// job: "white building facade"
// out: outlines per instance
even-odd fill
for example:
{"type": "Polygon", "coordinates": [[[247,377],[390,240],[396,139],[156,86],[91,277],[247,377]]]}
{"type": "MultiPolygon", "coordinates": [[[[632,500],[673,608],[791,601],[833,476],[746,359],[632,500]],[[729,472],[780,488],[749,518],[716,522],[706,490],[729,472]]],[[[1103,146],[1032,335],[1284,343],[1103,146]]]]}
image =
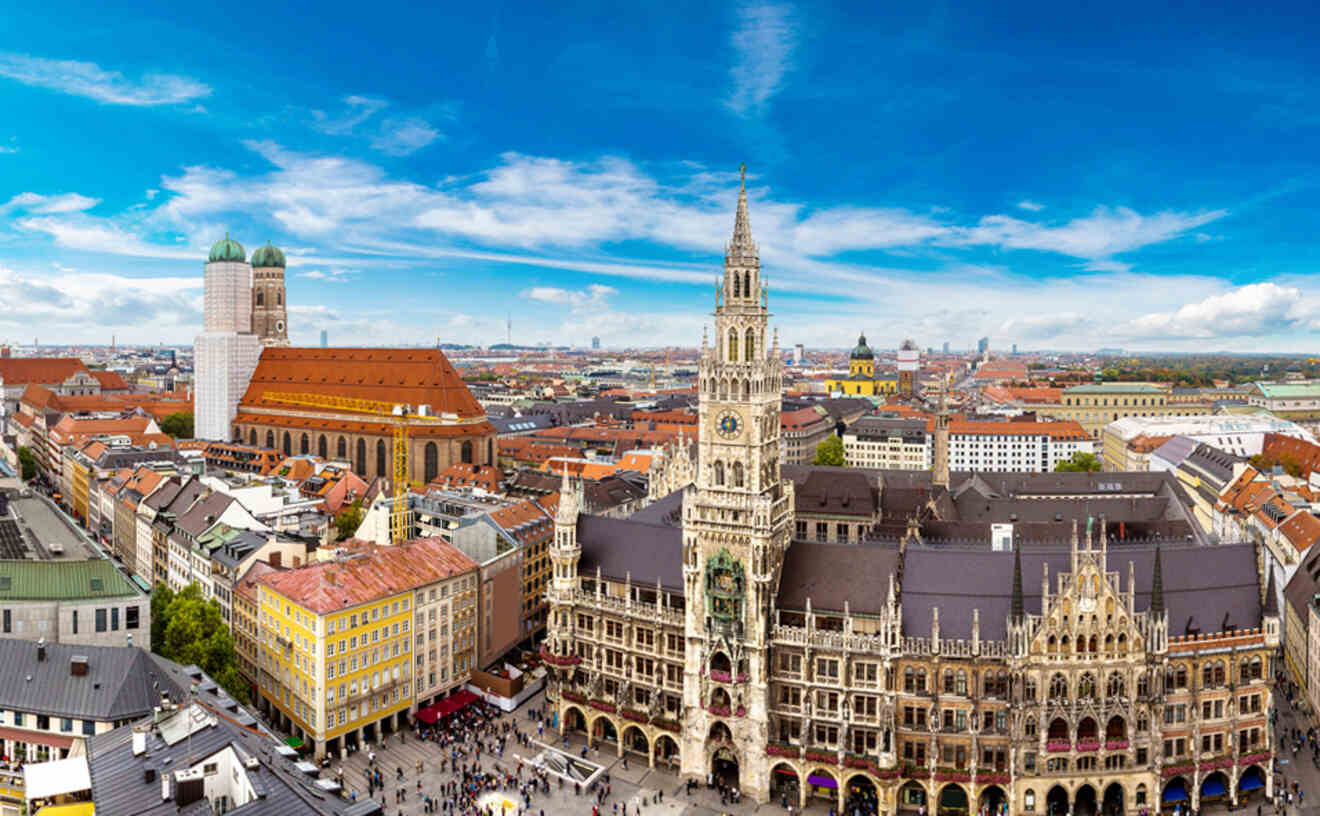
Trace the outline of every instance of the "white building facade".
{"type": "Polygon", "coordinates": [[[239,400],[246,389],[256,365],[260,350],[260,340],[252,331],[252,271],[241,245],[227,237],[212,248],[205,270],[204,330],[195,340],[195,436],[199,439],[228,441],[231,436],[231,427],[239,400]]]}

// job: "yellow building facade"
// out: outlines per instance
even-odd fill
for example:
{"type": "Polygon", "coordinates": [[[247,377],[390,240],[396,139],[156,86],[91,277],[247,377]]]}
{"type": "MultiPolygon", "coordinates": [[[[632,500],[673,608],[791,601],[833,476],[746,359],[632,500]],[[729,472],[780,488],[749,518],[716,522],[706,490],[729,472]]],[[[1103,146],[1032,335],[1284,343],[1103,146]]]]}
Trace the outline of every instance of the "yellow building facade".
{"type": "Polygon", "coordinates": [[[1125,417],[1136,416],[1144,417],[1174,415],[1193,415],[1211,413],[1210,407],[1205,405],[1170,403],[1168,388],[1148,383],[1105,383],[1075,386],[1064,389],[1058,405],[1040,405],[1035,408],[1038,417],[1045,418],[1078,421],[1093,439],[1099,439],[1101,431],[1109,423],[1125,417]]]}
{"type": "Polygon", "coordinates": [[[897,374],[876,376],[876,371],[874,354],[867,343],[864,335],[859,335],[857,346],[850,353],[848,376],[843,378],[830,378],[826,380],[826,388],[829,393],[860,396],[880,396],[899,393],[899,378],[897,374]]]}

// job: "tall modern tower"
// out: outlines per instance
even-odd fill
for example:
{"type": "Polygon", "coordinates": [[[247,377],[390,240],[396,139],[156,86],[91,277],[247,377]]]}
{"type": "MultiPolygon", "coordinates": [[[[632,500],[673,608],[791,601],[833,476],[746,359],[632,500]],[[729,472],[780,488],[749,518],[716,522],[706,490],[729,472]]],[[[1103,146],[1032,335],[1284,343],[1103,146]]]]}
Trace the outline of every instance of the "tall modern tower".
{"type": "Polygon", "coordinates": [[[251,258],[252,278],[252,305],[251,332],[258,337],[262,346],[288,346],[287,316],[285,282],[286,259],[281,250],[268,243],[255,250],[251,258]]]}
{"type": "Polygon", "coordinates": [[[252,330],[252,269],[247,262],[244,247],[227,236],[213,246],[205,266],[204,285],[204,328],[195,340],[195,437],[206,440],[229,440],[238,402],[248,385],[260,352],[260,342],[252,330]]]}
{"type": "Polygon", "coordinates": [[[766,744],[769,739],[768,644],[772,603],[790,536],[793,508],[792,483],[781,481],[779,468],[781,363],[776,342],[767,344],[768,291],[760,279],[759,252],[751,237],[744,183],[740,189],[733,237],[726,248],[723,281],[716,286],[715,346],[703,343],[699,365],[700,464],[695,485],[683,495],[683,570],[686,599],[683,744],[681,754],[684,774],[703,778],[710,768],[739,778],[743,790],[769,790],[766,744]]]}

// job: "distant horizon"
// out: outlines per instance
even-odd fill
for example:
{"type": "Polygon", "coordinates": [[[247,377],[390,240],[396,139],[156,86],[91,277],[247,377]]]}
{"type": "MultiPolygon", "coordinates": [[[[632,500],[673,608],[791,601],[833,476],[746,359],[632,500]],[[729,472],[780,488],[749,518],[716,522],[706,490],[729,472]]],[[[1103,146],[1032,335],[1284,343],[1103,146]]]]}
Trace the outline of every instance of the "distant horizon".
{"type": "Polygon", "coordinates": [[[43,335],[78,342],[190,342],[201,329],[202,268],[210,247],[228,233],[250,253],[269,239],[287,255],[288,322],[293,343],[316,347],[321,329],[360,345],[416,345],[504,335],[512,311],[515,335],[567,345],[598,335],[606,346],[696,344],[710,316],[744,162],[752,226],[781,339],[821,348],[847,347],[860,331],[882,349],[912,337],[924,349],[957,335],[1077,353],[1112,345],[1145,353],[1197,351],[1208,344],[1248,353],[1306,353],[1320,345],[1317,118],[1307,101],[1320,76],[1320,16],[1299,5],[1295,13],[1242,15],[1233,5],[1167,16],[1121,0],[1099,16],[1043,3],[906,5],[743,0],[732,4],[628,5],[598,15],[574,6],[329,7],[312,33],[301,10],[276,6],[104,7],[56,0],[6,11],[8,49],[0,52],[0,172],[0,337],[43,335]],[[295,59],[274,58],[268,36],[231,37],[237,19],[296,39],[295,59]]]}

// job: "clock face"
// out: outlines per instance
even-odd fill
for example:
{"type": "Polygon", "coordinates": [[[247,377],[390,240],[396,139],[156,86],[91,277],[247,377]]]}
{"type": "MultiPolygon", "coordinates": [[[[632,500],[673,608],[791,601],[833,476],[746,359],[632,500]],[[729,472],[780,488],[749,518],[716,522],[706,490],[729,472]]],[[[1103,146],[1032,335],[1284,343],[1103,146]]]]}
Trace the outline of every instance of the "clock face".
{"type": "Polygon", "coordinates": [[[725,438],[733,438],[738,434],[742,426],[741,420],[738,414],[733,411],[725,411],[717,418],[717,430],[720,435],[725,438]]]}

